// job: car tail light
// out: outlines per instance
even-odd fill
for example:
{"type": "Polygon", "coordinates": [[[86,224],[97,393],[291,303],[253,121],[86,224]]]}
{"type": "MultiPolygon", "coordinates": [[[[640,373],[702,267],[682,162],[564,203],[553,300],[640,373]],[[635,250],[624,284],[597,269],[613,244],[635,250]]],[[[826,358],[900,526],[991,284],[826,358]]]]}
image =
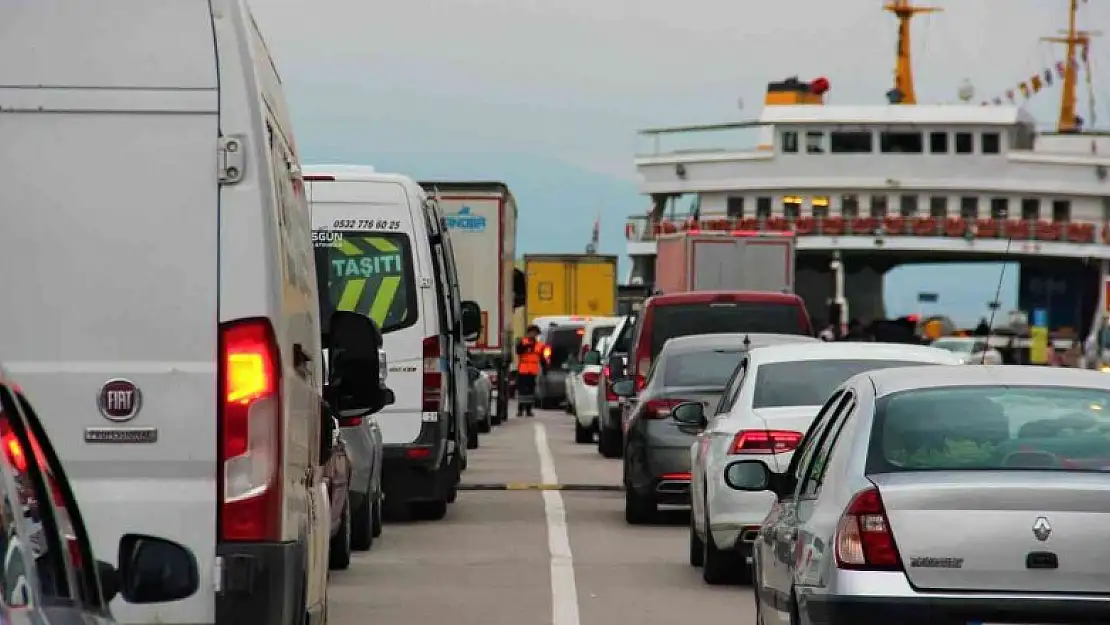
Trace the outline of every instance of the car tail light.
{"type": "Polygon", "coordinates": [[[422,348],[423,358],[422,403],[424,412],[436,412],[440,411],[442,378],[440,341],[438,336],[432,336],[424,339],[422,348]]]}
{"type": "Polygon", "coordinates": [[[618,402],[619,398],[613,391],[612,385],[614,381],[611,376],[611,368],[607,365],[605,365],[602,370],[602,376],[606,380],[605,387],[605,396],[607,402],[618,402]]]}
{"type": "Polygon", "coordinates": [[[735,435],[730,454],[775,454],[791,452],[800,444],[804,434],[798,432],[781,430],[742,430],[735,435]]]}
{"type": "Polygon", "coordinates": [[[597,386],[599,382],[600,377],[597,372],[589,371],[591,372],[583,372],[582,377],[583,383],[588,386],[597,386]]]}
{"type": "Polygon", "coordinates": [[[835,554],[838,567],[842,569],[867,570],[902,570],[901,562],[878,489],[870,488],[857,494],[848,506],[838,524],[835,539],[835,554]]]}
{"type": "Polygon", "coordinates": [[[642,375],[637,375],[634,377],[635,387],[635,391],[638,393],[642,391],[646,386],[646,378],[642,375]]]}
{"type": "Polygon", "coordinates": [[[280,539],[282,515],[281,444],[281,426],[280,359],[272,327],[268,320],[252,319],[225,325],[221,329],[220,377],[222,390],[219,445],[222,479],[219,483],[220,499],[220,537],[226,541],[259,541],[280,539]]]}
{"type": "Polygon", "coordinates": [[[664,399],[650,399],[644,404],[644,408],[642,413],[643,418],[652,419],[664,419],[670,417],[671,412],[674,407],[680,404],[689,402],[685,399],[666,398],[664,399]]]}
{"type": "Polygon", "coordinates": [[[21,444],[16,437],[14,432],[8,431],[3,435],[2,440],[3,449],[6,456],[13,468],[20,473],[25,473],[28,469],[28,463],[21,444]]]}

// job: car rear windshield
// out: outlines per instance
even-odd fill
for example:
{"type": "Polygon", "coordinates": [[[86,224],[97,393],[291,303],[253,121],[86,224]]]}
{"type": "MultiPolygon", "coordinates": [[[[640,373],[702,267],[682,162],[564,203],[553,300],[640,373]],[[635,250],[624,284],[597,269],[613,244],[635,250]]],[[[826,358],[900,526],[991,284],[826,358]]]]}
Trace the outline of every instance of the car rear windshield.
{"type": "Polygon", "coordinates": [[[768,408],[792,406],[822,406],[836,388],[853,376],[866,371],[895,367],[920,366],[922,362],[862,359],[821,359],[771,363],[758,366],[754,383],[753,408],[768,408]]]}
{"type": "Polygon", "coordinates": [[[932,388],[901,392],[881,399],[876,409],[867,463],[868,473],[941,470],[1039,470],[1110,471],[1110,391],[1077,388],[1007,386],[989,386],[932,388]]]}
{"type": "Polygon", "coordinates": [[[596,347],[602,339],[611,335],[616,327],[612,326],[602,326],[600,327],[596,327],[592,329],[589,345],[590,345],[592,349],[596,347]]]}
{"type": "Polygon", "coordinates": [[[375,320],[384,334],[413,325],[417,319],[417,310],[411,247],[408,235],[397,232],[377,232],[319,231],[314,235],[318,288],[320,294],[323,331],[327,333],[327,321],[333,311],[350,311],[362,314],[375,320]]]}
{"type": "Polygon", "coordinates": [[[664,356],[664,370],[663,387],[685,387],[689,386],[724,387],[728,379],[746,352],[742,350],[705,350],[664,356]]]}
{"type": "Polygon", "coordinates": [[[630,315],[628,322],[622,325],[622,330],[617,336],[610,350],[612,354],[625,354],[629,353],[631,341],[633,337],[637,319],[637,315],[630,315]]]}
{"type": "Polygon", "coordinates": [[[577,356],[582,344],[584,328],[580,326],[563,326],[549,330],[545,341],[551,350],[549,364],[550,368],[559,368],[573,356],[577,356]]]}
{"type": "Polygon", "coordinates": [[[660,305],[653,309],[651,332],[651,358],[655,359],[668,339],[684,336],[717,333],[766,333],[808,335],[810,330],[803,326],[801,312],[797,304],[762,302],[707,302],[703,303],[660,305]]]}

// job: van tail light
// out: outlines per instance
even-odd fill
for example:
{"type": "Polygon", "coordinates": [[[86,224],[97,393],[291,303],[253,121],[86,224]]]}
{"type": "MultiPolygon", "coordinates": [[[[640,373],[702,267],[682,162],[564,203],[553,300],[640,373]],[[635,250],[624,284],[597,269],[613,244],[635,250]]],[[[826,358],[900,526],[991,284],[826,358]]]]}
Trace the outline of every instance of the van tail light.
{"type": "Polygon", "coordinates": [[[280,359],[274,333],[268,319],[248,319],[221,326],[220,359],[221,408],[219,418],[219,454],[222,478],[218,484],[220,507],[219,513],[220,539],[226,541],[280,541],[283,511],[281,454],[282,426],[280,359]]]}
{"type": "Polygon", "coordinates": [[[599,373],[591,371],[589,372],[583,372],[582,377],[583,383],[587,386],[597,386],[600,378],[599,373]]]}
{"type": "Polygon", "coordinates": [[[3,449],[6,456],[11,465],[20,473],[25,473],[28,469],[28,463],[21,444],[13,432],[9,430],[3,435],[2,440],[3,449]]]}
{"type": "Polygon", "coordinates": [[[424,338],[422,351],[423,355],[422,403],[424,412],[439,412],[442,398],[442,381],[440,340],[438,336],[424,338]]]}
{"type": "Polygon", "coordinates": [[[642,417],[646,419],[665,419],[670,417],[673,408],[683,403],[688,403],[689,400],[684,399],[666,398],[664,399],[649,399],[644,405],[642,413],[642,417]]]}
{"type": "Polygon", "coordinates": [[[605,387],[605,397],[607,402],[618,402],[619,398],[613,391],[612,385],[614,381],[611,376],[611,368],[607,365],[605,365],[602,370],[602,376],[606,380],[605,387]]]}
{"type": "Polygon", "coordinates": [[[846,509],[838,524],[834,541],[837,566],[842,569],[863,570],[902,570],[902,565],[880,494],[877,488],[872,487],[857,494],[846,509]]]}
{"type": "Polygon", "coordinates": [[[771,455],[790,452],[794,451],[800,443],[803,437],[802,433],[793,431],[777,430],[741,430],[734,437],[730,454],[767,454],[771,455]]]}
{"type": "Polygon", "coordinates": [[[642,374],[634,376],[635,387],[635,391],[638,393],[642,391],[646,386],[646,379],[642,374]]]}

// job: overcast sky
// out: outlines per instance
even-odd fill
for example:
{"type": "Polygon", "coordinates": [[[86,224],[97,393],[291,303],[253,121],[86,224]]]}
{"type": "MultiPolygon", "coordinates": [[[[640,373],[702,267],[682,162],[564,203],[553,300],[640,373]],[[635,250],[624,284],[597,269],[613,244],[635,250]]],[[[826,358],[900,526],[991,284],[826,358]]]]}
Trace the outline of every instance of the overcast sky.
{"type": "MultiPolygon", "coordinates": [[[[361,162],[422,177],[489,177],[505,179],[515,190],[521,205],[520,242],[524,252],[582,251],[595,214],[602,213],[604,251],[623,255],[624,216],[645,210],[647,199],[638,195],[632,159],[638,147],[635,130],[650,126],[725,121],[758,115],[766,82],[797,74],[804,80],[826,75],[832,83],[829,103],[881,103],[892,79],[896,23],[877,0],[780,0],[758,3],[729,0],[556,0],[448,0],[438,2],[367,0],[252,0],[252,7],[283,78],[305,162],[361,162]]],[[[1066,25],[1067,0],[963,0],[938,3],[945,12],[915,19],[913,48],[919,101],[953,101],[965,77],[975,85],[978,100],[999,95],[1063,57],[1062,48],[1037,40],[1066,25]]],[[[1091,58],[1101,90],[1097,113],[1100,126],[1110,125],[1110,41],[1097,41],[1091,58]]],[[[1057,86],[1036,96],[1029,109],[1050,124],[1060,101],[1057,86]]],[[[1083,7],[1082,23],[1093,30],[1110,22],[1110,3],[1100,0],[1083,7]]],[[[958,297],[959,284],[919,270],[912,282],[933,281],[928,287],[958,297]]],[[[889,308],[906,308],[901,294],[890,293],[889,308]]]]}

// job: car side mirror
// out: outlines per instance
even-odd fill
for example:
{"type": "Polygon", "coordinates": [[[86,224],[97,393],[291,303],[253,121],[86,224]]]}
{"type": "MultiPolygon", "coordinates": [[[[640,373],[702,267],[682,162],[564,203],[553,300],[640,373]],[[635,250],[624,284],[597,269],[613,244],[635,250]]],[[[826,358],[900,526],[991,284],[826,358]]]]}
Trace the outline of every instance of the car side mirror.
{"type": "Polygon", "coordinates": [[[347,311],[336,311],[330,319],[330,334],[327,345],[329,358],[328,402],[345,416],[358,412],[363,416],[381,409],[385,399],[380,367],[380,352],[383,340],[377,324],[366,316],[347,311]]]}
{"type": "Polygon", "coordinates": [[[111,597],[118,593],[128,602],[134,604],[147,604],[168,602],[188,598],[199,589],[199,576],[196,558],[190,550],[180,544],[164,539],[145,535],[127,534],[121,537],[118,554],[119,570],[98,560],[97,565],[101,580],[102,595],[107,598],[109,591],[113,591],[111,597]]]}
{"type": "Polygon", "coordinates": [[[773,490],[774,482],[774,474],[764,462],[759,460],[738,460],[727,465],[724,471],[724,478],[727,485],[734,490],[750,492],[759,492],[773,490]]]}
{"type": "Polygon", "coordinates": [[[701,426],[707,424],[707,420],[704,411],[703,405],[699,402],[686,402],[673,407],[671,415],[675,420],[683,424],[701,426]]]}
{"type": "Polygon", "coordinates": [[[601,364],[601,353],[595,350],[593,350],[586,353],[583,358],[583,365],[588,366],[601,364]]]}
{"type": "Polygon", "coordinates": [[[475,301],[467,300],[460,303],[462,326],[462,332],[465,340],[471,340],[477,339],[481,332],[482,328],[481,310],[479,306],[475,301]]]}
{"type": "Polygon", "coordinates": [[[619,397],[631,397],[636,394],[635,383],[631,378],[624,378],[613,383],[612,387],[613,393],[619,397]]]}

